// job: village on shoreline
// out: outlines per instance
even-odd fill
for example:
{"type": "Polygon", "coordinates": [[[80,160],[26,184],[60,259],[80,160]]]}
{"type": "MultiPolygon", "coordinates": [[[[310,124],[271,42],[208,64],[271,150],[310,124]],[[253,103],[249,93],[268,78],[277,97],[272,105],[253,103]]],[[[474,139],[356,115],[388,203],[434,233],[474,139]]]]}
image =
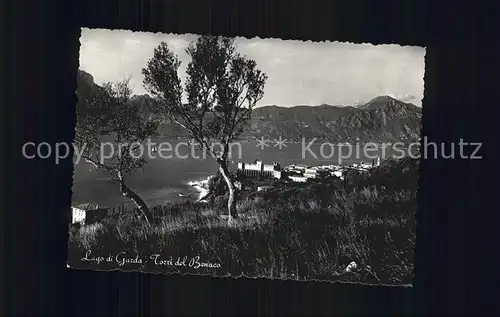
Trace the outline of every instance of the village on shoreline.
{"type": "MultiPolygon", "coordinates": [[[[253,179],[282,181],[292,183],[305,183],[313,181],[325,181],[329,179],[336,178],[344,180],[345,171],[354,170],[362,172],[367,172],[374,167],[380,166],[381,162],[380,155],[369,164],[363,161],[346,165],[337,165],[333,164],[327,165],[310,166],[305,164],[293,164],[282,167],[280,163],[266,164],[260,160],[256,160],[250,163],[238,162],[237,172],[236,173],[240,178],[253,179]]],[[[116,208],[110,208],[91,203],[72,206],[72,224],[84,224],[93,222],[110,214],[116,213],[116,208]]],[[[197,202],[206,202],[206,198],[210,193],[209,185],[211,180],[216,175],[211,175],[205,179],[197,181],[192,181],[187,184],[198,190],[198,198],[194,200],[197,202]]],[[[272,184],[257,187],[257,191],[265,191],[273,188],[272,184]]],[[[240,190],[245,190],[243,183],[237,180],[234,185],[240,190]]],[[[179,194],[180,197],[191,198],[191,195],[185,194],[179,194]]],[[[117,209],[122,212],[123,207],[117,209]]]]}
{"type": "MultiPolygon", "coordinates": [[[[365,141],[357,139],[350,139],[342,141],[338,141],[325,137],[316,137],[284,137],[281,142],[288,144],[299,144],[313,142],[318,144],[323,143],[327,143],[339,147],[344,146],[348,147],[357,146],[374,145],[382,147],[388,147],[393,145],[396,143],[404,145],[408,145],[416,143],[420,143],[421,139],[415,140],[399,140],[396,142],[392,142],[380,140],[369,141],[365,141]]],[[[241,137],[234,140],[235,143],[241,143],[262,142],[262,138],[268,141],[277,141],[280,139],[269,135],[268,135],[264,135],[260,138],[253,136],[241,137]]],[[[194,141],[192,139],[186,136],[171,136],[160,134],[160,139],[166,139],[184,141],[189,143],[194,141]]]]}
{"type": "MultiPolygon", "coordinates": [[[[380,166],[381,162],[379,155],[376,159],[372,159],[371,165],[362,161],[359,163],[353,163],[349,165],[334,165],[336,164],[312,166],[304,164],[292,164],[282,167],[278,161],[271,164],[264,164],[261,160],[256,160],[251,163],[238,162],[237,174],[240,178],[267,179],[282,180],[291,183],[305,183],[313,181],[324,181],[333,178],[344,180],[345,172],[351,170],[356,170],[360,172],[368,172],[371,168],[380,166]]],[[[209,183],[213,175],[204,180],[190,182],[189,184],[194,187],[200,192],[199,201],[203,201],[205,197],[209,194],[209,183]]],[[[259,191],[264,191],[273,188],[272,184],[256,188],[259,191]]],[[[240,190],[244,190],[243,185],[241,181],[236,181],[235,186],[240,190]]]]}

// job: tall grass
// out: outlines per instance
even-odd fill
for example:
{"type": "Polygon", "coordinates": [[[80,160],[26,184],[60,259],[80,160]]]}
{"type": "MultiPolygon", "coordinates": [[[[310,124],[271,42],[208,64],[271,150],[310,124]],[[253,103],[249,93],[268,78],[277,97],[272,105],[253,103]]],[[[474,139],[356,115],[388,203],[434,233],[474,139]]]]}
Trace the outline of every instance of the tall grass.
{"type": "MultiPolygon", "coordinates": [[[[221,268],[201,268],[198,272],[223,275],[278,278],[358,281],[367,283],[410,284],[413,274],[413,251],[415,244],[415,214],[417,206],[414,192],[407,189],[384,194],[375,186],[350,191],[334,190],[327,197],[311,195],[306,199],[297,193],[273,200],[269,200],[262,197],[249,197],[239,202],[237,208],[241,217],[230,225],[220,217],[218,207],[191,204],[166,206],[154,209],[156,222],[148,228],[133,217],[108,218],[97,224],[71,229],[69,243],[70,257],[78,267],[84,265],[78,261],[87,250],[104,256],[121,251],[147,258],[152,254],[159,254],[163,257],[199,256],[201,261],[221,263],[221,268]],[[352,260],[358,264],[358,270],[347,274],[344,269],[352,260]]],[[[158,267],[149,262],[142,265],[142,269],[152,272],[160,271],[179,270],[179,267],[158,267]]],[[[137,264],[131,264],[130,268],[137,269],[137,264]]]]}

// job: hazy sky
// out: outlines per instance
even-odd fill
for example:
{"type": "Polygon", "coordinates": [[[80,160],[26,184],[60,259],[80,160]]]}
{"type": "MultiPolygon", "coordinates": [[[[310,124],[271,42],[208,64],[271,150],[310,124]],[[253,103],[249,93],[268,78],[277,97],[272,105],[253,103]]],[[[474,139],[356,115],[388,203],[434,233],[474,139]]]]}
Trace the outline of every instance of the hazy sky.
{"type": "MultiPolygon", "coordinates": [[[[268,74],[264,97],[258,105],[279,105],[283,106],[328,104],[335,105],[351,105],[365,102],[381,95],[388,95],[421,106],[424,87],[424,66],[425,48],[394,45],[355,44],[336,42],[322,42],[284,41],[277,39],[254,39],[237,38],[236,43],[238,52],[256,61],[259,68],[268,74]]],[[[153,49],[162,41],[166,41],[181,61],[180,76],[183,80],[189,58],[184,50],[190,41],[196,39],[196,35],[188,34],[181,35],[83,28],[82,31],[80,53],[80,68],[94,76],[95,83],[100,84],[107,81],[119,81],[128,76],[132,76],[132,83],[135,94],[146,94],[142,84],[143,77],[141,71],[148,59],[152,57],[153,49]]]]}

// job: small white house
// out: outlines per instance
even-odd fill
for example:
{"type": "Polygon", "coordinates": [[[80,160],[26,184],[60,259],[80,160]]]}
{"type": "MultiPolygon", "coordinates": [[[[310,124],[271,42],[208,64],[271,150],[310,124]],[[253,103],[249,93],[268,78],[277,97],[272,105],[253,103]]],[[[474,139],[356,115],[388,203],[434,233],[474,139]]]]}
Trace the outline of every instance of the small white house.
{"type": "Polygon", "coordinates": [[[90,203],[86,203],[88,204],[83,204],[71,207],[72,209],[72,224],[79,223],[84,226],[87,216],[87,211],[92,210],[98,209],[99,207],[98,205],[90,203]]]}
{"type": "Polygon", "coordinates": [[[86,211],[83,209],[81,209],[76,207],[72,207],[72,224],[79,223],[83,225],[84,223],[85,225],[86,211]]]}

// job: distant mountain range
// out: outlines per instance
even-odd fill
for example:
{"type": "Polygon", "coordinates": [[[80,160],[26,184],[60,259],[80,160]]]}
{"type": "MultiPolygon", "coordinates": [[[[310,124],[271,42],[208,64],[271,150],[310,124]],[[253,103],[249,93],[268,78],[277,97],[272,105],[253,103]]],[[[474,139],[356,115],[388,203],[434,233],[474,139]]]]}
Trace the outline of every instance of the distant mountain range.
{"type": "MultiPolygon", "coordinates": [[[[352,142],[358,140],[362,142],[411,142],[418,141],[420,134],[422,109],[410,103],[406,103],[388,96],[380,96],[364,104],[357,106],[320,105],[316,106],[302,105],[291,107],[282,107],[274,105],[255,108],[252,113],[252,119],[248,127],[243,133],[242,138],[284,138],[290,140],[310,139],[315,138],[337,142],[352,142]]],[[[148,95],[137,95],[132,98],[132,103],[141,108],[144,114],[150,116],[157,116],[154,105],[154,100],[148,95]]],[[[160,126],[160,134],[164,136],[181,137],[186,135],[183,128],[175,124],[166,122],[160,126]]],[[[99,87],[94,83],[91,75],[79,70],[79,91],[87,93],[91,89],[95,89],[99,87]]]]}

